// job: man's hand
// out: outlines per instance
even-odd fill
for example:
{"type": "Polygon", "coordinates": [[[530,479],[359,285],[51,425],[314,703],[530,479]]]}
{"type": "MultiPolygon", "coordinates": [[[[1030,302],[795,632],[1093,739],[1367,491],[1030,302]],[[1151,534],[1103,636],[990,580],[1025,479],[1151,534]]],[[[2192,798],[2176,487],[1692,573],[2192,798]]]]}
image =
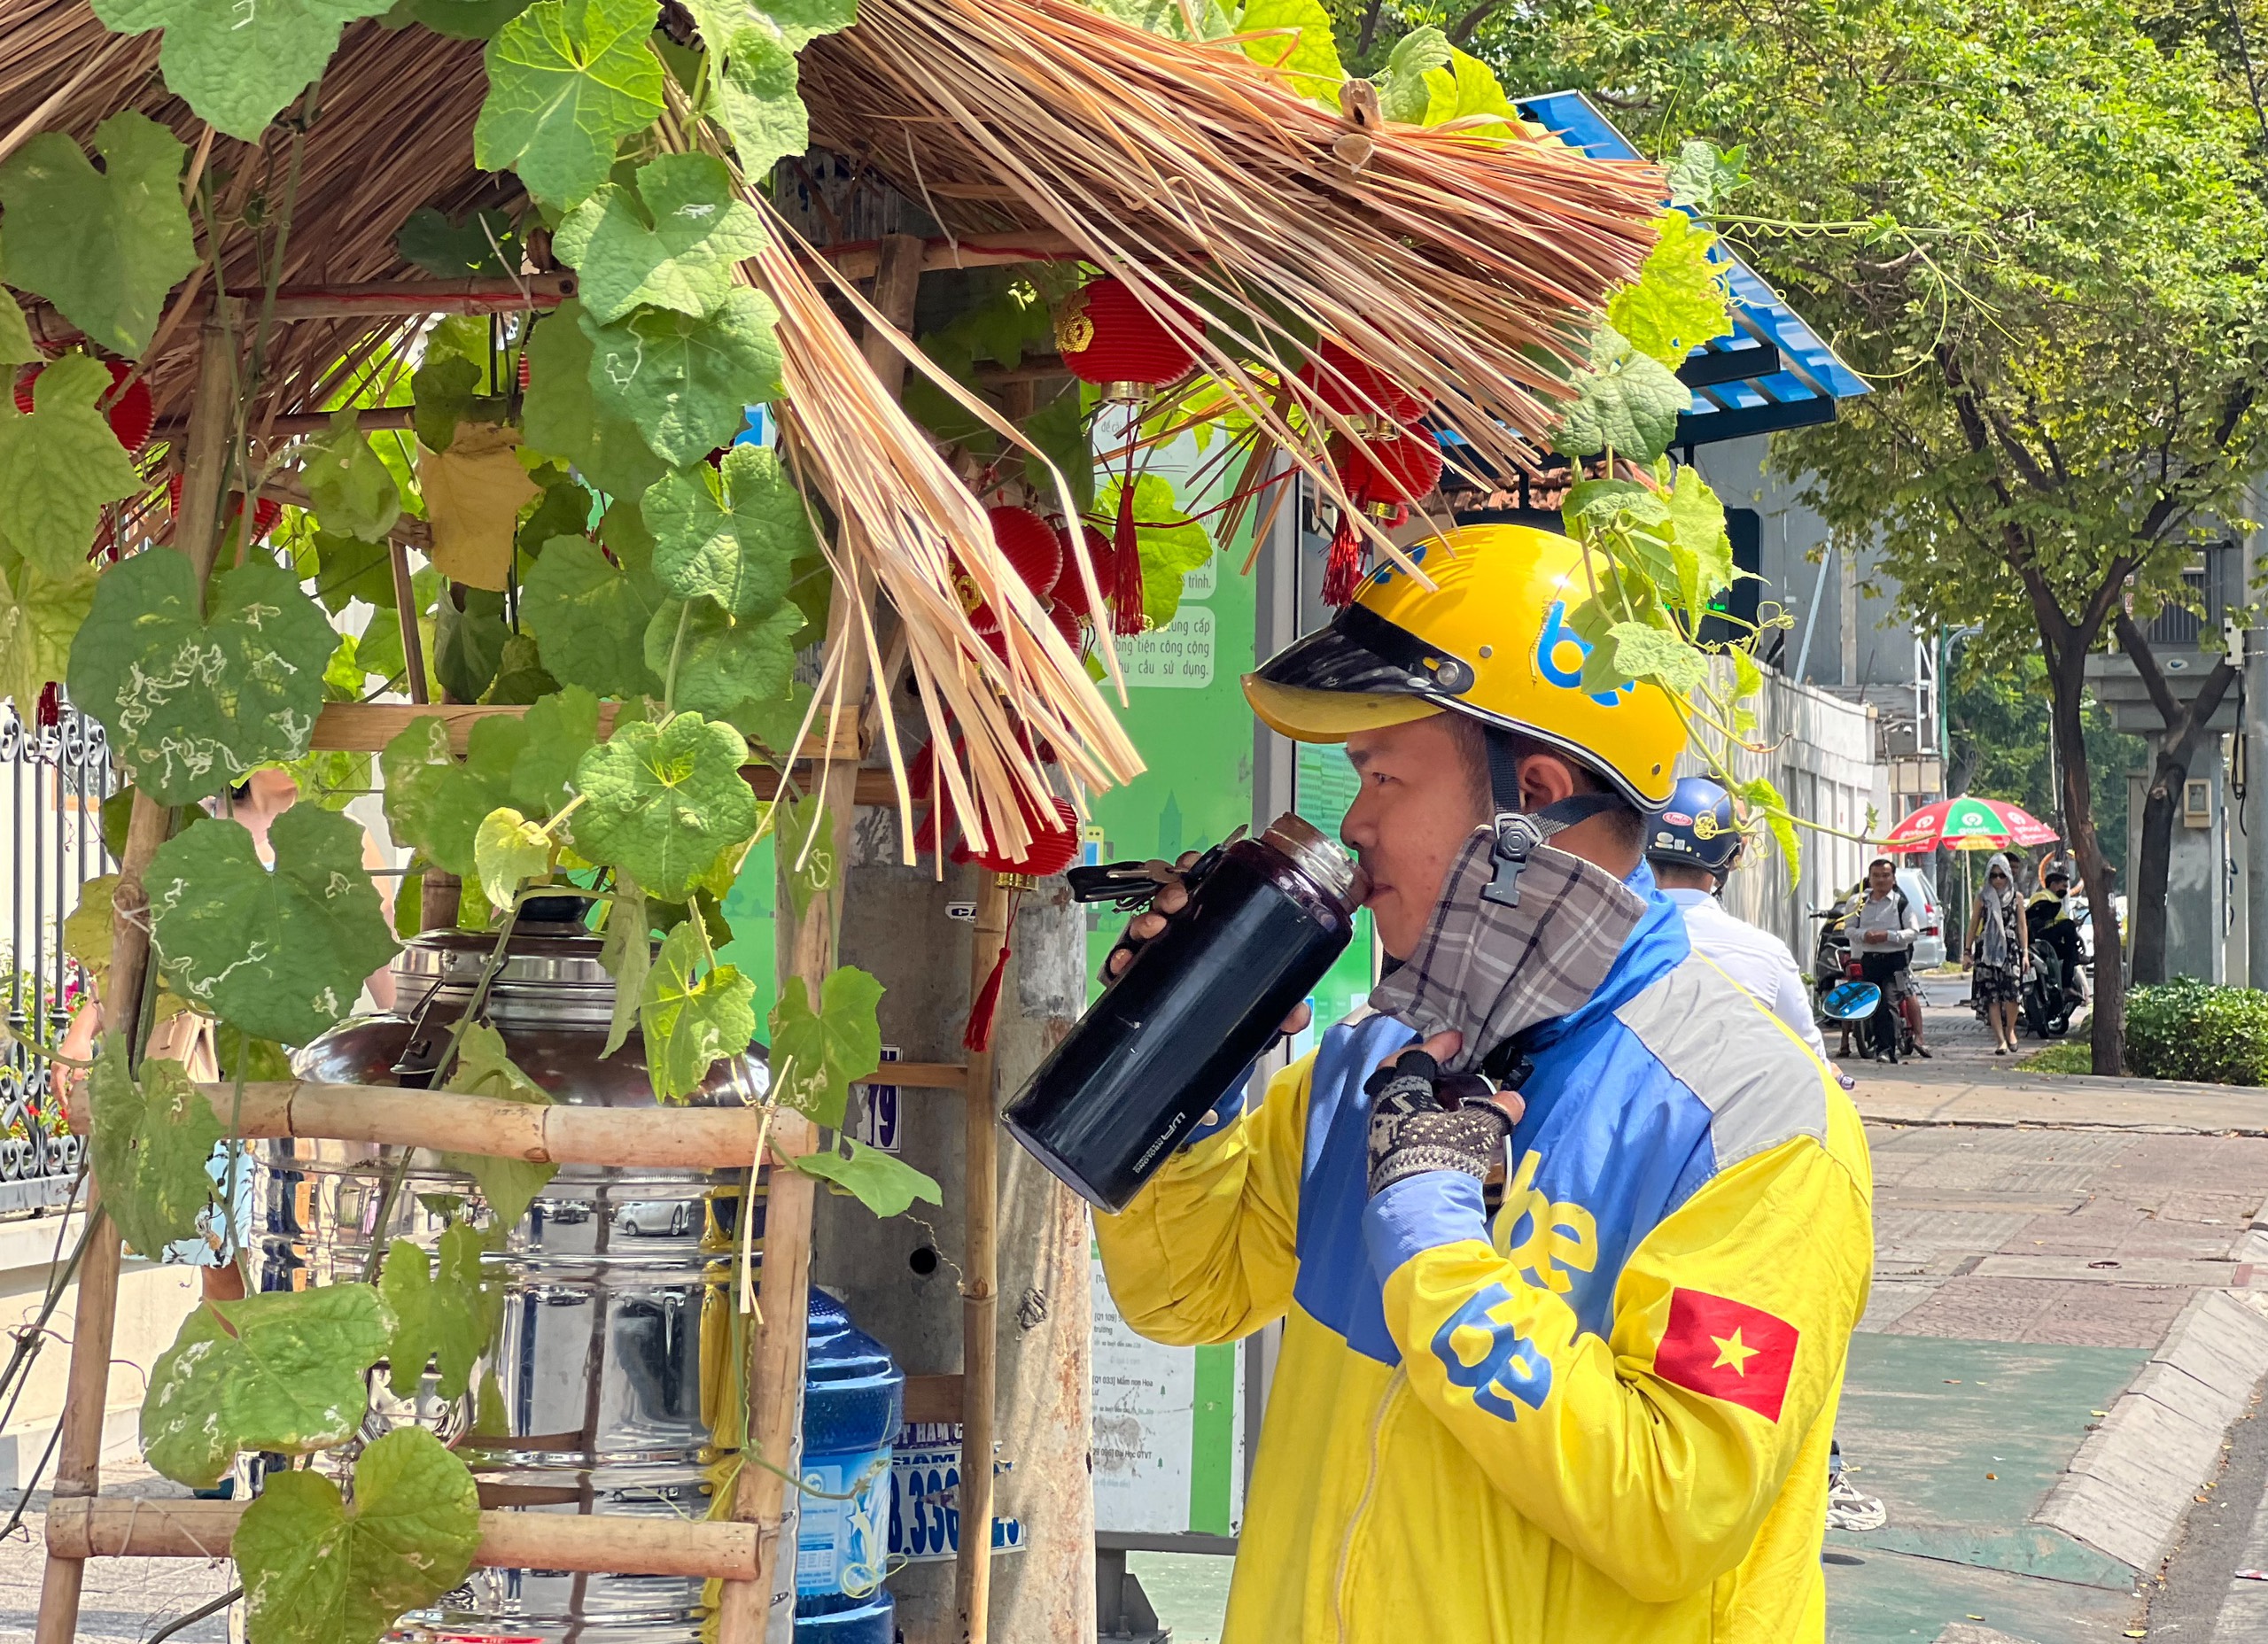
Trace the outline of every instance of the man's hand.
{"type": "MultiPolygon", "coordinates": [[[[1116,979],[1130,963],[1136,952],[1166,929],[1169,916],[1186,906],[1190,894],[1177,875],[1194,865],[1200,853],[1188,850],[1169,866],[1160,860],[1146,864],[1153,878],[1172,880],[1144,911],[1130,920],[1120,941],[1106,958],[1099,978],[1106,987],[1116,979]]],[[[1287,1035],[1302,1031],[1313,1018],[1310,1007],[1303,1001],[1285,1019],[1278,1030],[1287,1035]]]]}
{"type": "Polygon", "coordinates": [[[1888,939],[1885,933],[1877,930],[1865,932],[1861,940],[1868,944],[1881,944],[1888,939]]]}
{"type": "Polygon", "coordinates": [[[1404,1177],[1437,1170],[1453,1170],[1485,1183],[1525,1106],[1519,1094],[1510,1090],[1489,1092],[1486,1080],[1472,1074],[1441,1074],[1439,1063],[1462,1048],[1462,1035],[1449,1030],[1385,1059],[1365,1084],[1372,1101],[1369,1144],[1369,1187],[1373,1196],[1404,1177]]]}

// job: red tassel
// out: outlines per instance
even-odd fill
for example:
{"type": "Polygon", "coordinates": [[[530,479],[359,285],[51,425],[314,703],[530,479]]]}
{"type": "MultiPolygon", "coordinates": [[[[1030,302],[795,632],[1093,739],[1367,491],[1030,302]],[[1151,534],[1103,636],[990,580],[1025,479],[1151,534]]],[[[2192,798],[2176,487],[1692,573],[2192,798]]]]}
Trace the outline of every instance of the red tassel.
{"type": "Polygon", "coordinates": [[[1130,470],[1121,485],[1114,537],[1114,558],[1116,586],[1113,596],[1115,616],[1114,632],[1120,636],[1139,635],[1145,628],[1142,565],[1134,516],[1135,484],[1130,470]]]}
{"type": "Polygon", "coordinates": [[[1342,510],[1338,528],[1332,539],[1321,592],[1325,604],[1335,609],[1351,604],[1363,577],[1364,546],[1355,526],[1352,511],[1342,510]]]}
{"type": "Polygon", "coordinates": [[[974,998],[963,1037],[964,1049],[982,1054],[990,1049],[1006,973],[1012,953],[1009,944],[1004,940],[993,968],[974,998]]]}

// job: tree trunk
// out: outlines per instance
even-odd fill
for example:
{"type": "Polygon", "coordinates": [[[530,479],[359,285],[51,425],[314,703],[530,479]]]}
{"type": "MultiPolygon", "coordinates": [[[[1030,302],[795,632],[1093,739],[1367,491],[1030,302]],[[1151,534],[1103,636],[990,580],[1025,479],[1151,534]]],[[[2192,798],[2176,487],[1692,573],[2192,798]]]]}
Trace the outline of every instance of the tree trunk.
{"type": "Polygon", "coordinates": [[[2051,726],[2059,758],[2069,839],[2095,919],[2094,1000],[2090,1031],[2093,1073],[2103,1076],[2124,1074],[2124,970],[2119,929],[2114,910],[2112,871],[2102,854],[2094,824],[2091,776],[2084,732],[2084,667],[2087,647],[2082,642],[2063,646],[2043,644],[2051,689],[2051,726]]]}
{"type": "Polygon", "coordinates": [[[2188,768],[2189,739],[2159,738],[2141,818],[2135,888],[2130,899],[2133,930],[2132,980],[2137,986],[2166,981],[2166,920],[2164,905],[2169,875],[2171,838],[2188,768]]]}

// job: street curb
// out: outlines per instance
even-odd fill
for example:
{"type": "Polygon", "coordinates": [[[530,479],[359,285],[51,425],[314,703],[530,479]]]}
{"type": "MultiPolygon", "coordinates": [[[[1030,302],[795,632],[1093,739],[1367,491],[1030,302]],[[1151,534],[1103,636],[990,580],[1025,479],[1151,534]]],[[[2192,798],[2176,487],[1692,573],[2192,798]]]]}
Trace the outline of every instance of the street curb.
{"type": "Polygon", "coordinates": [[[2031,1520],[2054,1529],[2145,1575],[2156,1569],[2202,1484],[2217,1473],[2224,1438],[2268,1368],[2268,1295],[2217,1290],[2199,1291],[2178,1316],[2163,1341],[2099,1427],[2079,1447],[2064,1474],[2031,1520]]]}

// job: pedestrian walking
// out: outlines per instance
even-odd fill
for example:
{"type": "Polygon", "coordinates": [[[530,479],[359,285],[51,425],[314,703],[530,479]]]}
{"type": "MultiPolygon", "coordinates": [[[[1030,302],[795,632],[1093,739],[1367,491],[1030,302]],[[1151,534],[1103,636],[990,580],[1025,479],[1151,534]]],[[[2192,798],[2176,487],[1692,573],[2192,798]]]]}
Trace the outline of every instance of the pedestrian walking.
{"type": "Polygon", "coordinates": [[[1982,1010],[1994,1035],[1996,1056],[2016,1051],[2016,1021],[2021,985],[2029,965],[2029,935],[2022,899],[2007,855],[1996,852],[1989,861],[1984,885],[1977,894],[1969,930],[1965,967],[1971,970],[1971,997],[1982,1010]]]}

